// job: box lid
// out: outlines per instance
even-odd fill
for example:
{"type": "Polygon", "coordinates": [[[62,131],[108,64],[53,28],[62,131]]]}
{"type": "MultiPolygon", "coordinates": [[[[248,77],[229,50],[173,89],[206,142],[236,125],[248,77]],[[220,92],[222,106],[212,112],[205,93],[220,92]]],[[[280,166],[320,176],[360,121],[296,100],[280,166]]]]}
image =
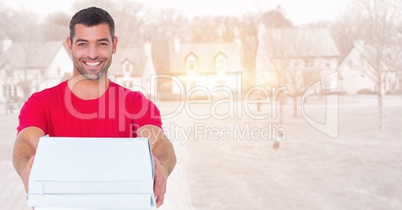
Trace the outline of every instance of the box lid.
{"type": "Polygon", "coordinates": [[[35,158],[29,180],[29,194],[58,194],[62,193],[83,194],[100,194],[123,193],[153,193],[153,185],[154,165],[148,139],[144,138],[85,138],[41,137],[39,142],[35,158]]]}
{"type": "Polygon", "coordinates": [[[27,205],[34,206],[36,210],[43,208],[44,209],[51,207],[51,210],[58,208],[67,208],[98,209],[96,210],[103,209],[124,209],[128,210],[129,209],[133,210],[142,209],[156,209],[155,207],[154,197],[149,194],[101,194],[95,195],[91,194],[81,195],[76,194],[72,195],[55,194],[53,195],[45,195],[31,194],[27,205]]]}

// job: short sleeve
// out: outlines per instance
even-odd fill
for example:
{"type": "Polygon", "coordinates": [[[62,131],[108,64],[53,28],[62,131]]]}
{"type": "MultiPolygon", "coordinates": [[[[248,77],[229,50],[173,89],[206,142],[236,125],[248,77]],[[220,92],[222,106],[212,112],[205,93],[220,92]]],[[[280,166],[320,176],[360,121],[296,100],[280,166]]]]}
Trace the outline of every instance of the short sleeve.
{"type": "Polygon", "coordinates": [[[19,116],[19,126],[17,127],[17,131],[18,133],[25,128],[32,126],[33,126],[37,127],[41,129],[46,133],[46,121],[45,108],[38,98],[37,95],[38,94],[34,94],[26,101],[21,109],[19,116]]]}
{"type": "Polygon", "coordinates": [[[160,112],[156,105],[150,100],[140,92],[132,92],[132,97],[128,97],[133,99],[129,101],[129,107],[130,105],[133,111],[133,121],[135,128],[139,128],[145,125],[154,125],[158,127],[162,128],[162,124],[160,112]]]}

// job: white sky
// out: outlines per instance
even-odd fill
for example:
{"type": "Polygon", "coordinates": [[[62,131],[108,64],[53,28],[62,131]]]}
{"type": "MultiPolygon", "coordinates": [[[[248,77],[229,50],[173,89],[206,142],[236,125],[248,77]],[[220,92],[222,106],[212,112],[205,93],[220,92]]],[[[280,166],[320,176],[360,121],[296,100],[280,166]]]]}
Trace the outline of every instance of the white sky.
{"type": "MultiPolygon", "coordinates": [[[[262,11],[273,10],[278,4],[284,9],[286,17],[292,21],[296,25],[323,20],[335,20],[339,15],[343,11],[347,8],[349,2],[354,0],[232,0],[234,1],[226,0],[134,0],[154,8],[171,7],[183,10],[190,16],[213,14],[228,15],[239,15],[249,11],[258,12],[260,7],[262,11]]],[[[15,8],[20,8],[26,10],[32,10],[40,14],[46,14],[50,12],[61,11],[72,14],[71,7],[73,0],[0,0],[15,8]]],[[[116,4],[120,3],[116,0],[116,4]]]]}

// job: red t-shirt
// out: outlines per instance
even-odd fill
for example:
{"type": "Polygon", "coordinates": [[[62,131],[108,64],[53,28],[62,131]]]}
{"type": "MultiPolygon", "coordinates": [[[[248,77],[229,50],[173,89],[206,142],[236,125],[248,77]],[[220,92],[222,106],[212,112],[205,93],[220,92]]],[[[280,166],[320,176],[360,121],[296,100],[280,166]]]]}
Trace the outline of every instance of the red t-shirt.
{"type": "Polygon", "coordinates": [[[31,126],[35,126],[43,130],[45,134],[54,137],[137,137],[136,131],[139,127],[149,124],[157,126],[161,128],[162,124],[159,109],[140,92],[135,92],[111,82],[106,92],[100,98],[92,100],[82,100],[73,94],[65,81],[54,87],[33,94],[25,103],[21,110],[19,117],[19,121],[18,132],[27,127],[31,126]]]}

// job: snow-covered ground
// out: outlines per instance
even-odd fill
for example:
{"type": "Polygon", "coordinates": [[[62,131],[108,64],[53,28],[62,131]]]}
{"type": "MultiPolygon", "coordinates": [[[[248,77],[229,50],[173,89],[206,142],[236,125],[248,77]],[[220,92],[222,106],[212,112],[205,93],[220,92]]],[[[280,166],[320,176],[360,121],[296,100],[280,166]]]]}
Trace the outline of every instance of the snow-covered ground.
{"type": "MultiPolygon", "coordinates": [[[[257,111],[257,105],[238,102],[223,103],[223,101],[214,101],[210,103],[193,103],[182,106],[177,102],[156,102],[165,118],[164,127],[175,147],[178,158],[177,166],[169,178],[165,204],[161,209],[229,210],[258,209],[288,210],[297,209],[367,209],[402,209],[402,117],[402,96],[384,96],[383,129],[379,130],[377,101],[375,96],[339,96],[339,123],[338,138],[333,138],[321,132],[308,123],[299,111],[299,117],[293,117],[293,108],[290,100],[284,107],[284,123],[280,125],[273,115],[272,104],[263,104],[257,111]],[[276,139],[280,142],[279,149],[272,148],[276,139]]],[[[0,195],[0,210],[29,210],[24,205],[25,194],[22,185],[11,164],[11,156],[18,114],[6,115],[0,112],[0,195]]],[[[304,108],[308,116],[325,124],[325,98],[311,98],[304,108]]]]}

